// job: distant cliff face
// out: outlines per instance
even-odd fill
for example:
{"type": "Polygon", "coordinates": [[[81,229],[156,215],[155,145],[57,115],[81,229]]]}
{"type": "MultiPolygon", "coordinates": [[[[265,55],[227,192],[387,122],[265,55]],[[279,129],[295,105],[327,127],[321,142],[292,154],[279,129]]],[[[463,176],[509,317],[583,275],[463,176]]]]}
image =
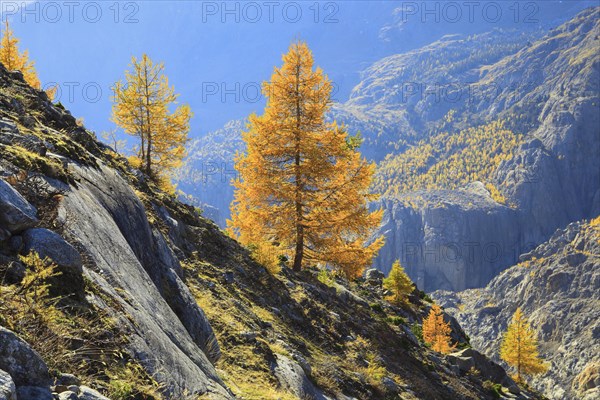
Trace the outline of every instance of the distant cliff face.
{"type": "Polygon", "coordinates": [[[472,197],[461,192],[436,194],[434,201],[404,207],[405,200],[420,194],[408,194],[395,199],[383,199],[380,203],[386,214],[382,231],[391,239],[375,261],[379,269],[386,270],[394,259],[404,259],[411,276],[427,290],[444,289],[459,290],[483,285],[500,270],[516,262],[518,254],[547,239],[558,228],[578,219],[594,217],[600,212],[600,86],[600,56],[597,51],[600,33],[599,8],[587,10],[571,21],[516,53],[480,70],[480,84],[504,88],[493,102],[481,102],[464,113],[475,118],[494,118],[513,119],[512,129],[525,129],[525,142],[517,148],[513,158],[500,163],[494,175],[494,183],[507,198],[512,209],[490,204],[488,210],[482,211],[477,205],[467,206],[472,197]],[[443,258],[426,260],[422,257],[409,259],[406,248],[415,243],[421,252],[435,251],[430,248],[473,242],[480,247],[493,246],[504,250],[500,259],[449,262],[443,258]],[[453,204],[456,197],[462,197],[463,207],[440,208],[439,203],[453,204]]]}
{"type": "Polygon", "coordinates": [[[188,200],[204,209],[204,215],[214,221],[221,227],[226,227],[226,221],[229,217],[229,208],[232,200],[234,191],[231,181],[235,179],[237,174],[234,168],[234,159],[236,152],[243,151],[243,142],[240,135],[245,126],[246,122],[242,120],[235,120],[227,123],[223,128],[210,133],[204,137],[192,141],[188,150],[188,155],[183,166],[178,172],[176,177],[178,188],[193,198],[188,200]]]}
{"type": "Polygon", "coordinates": [[[443,191],[417,192],[395,200],[382,200],[381,204],[386,211],[380,232],[386,236],[386,242],[375,262],[386,274],[395,259],[399,259],[420,289],[428,291],[440,288],[448,290],[461,290],[485,285],[522,252],[524,245],[520,233],[518,214],[514,209],[495,203],[485,189],[471,189],[459,191],[443,191]]]}
{"type": "Polygon", "coordinates": [[[598,350],[600,337],[600,221],[598,217],[592,224],[580,222],[570,224],[566,229],[557,231],[550,240],[521,257],[521,263],[503,272],[483,289],[474,289],[456,293],[441,291],[433,293],[433,297],[451,314],[455,316],[470,336],[472,345],[497,361],[501,337],[517,307],[521,307],[538,334],[541,346],[540,354],[550,365],[548,372],[531,380],[533,385],[550,399],[559,400],[570,398],[597,399],[600,394],[598,378],[600,360],[598,350]]]}

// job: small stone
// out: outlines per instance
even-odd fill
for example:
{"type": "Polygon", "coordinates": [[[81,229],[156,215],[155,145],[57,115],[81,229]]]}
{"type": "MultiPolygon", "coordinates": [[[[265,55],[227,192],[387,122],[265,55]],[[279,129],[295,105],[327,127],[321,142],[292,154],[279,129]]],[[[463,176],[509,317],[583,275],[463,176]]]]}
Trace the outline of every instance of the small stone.
{"type": "MultiPolygon", "coordinates": [[[[63,373],[57,378],[56,383],[58,385],[63,385],[68,387],[71,386],[79,386],[81,383],[79,379],[75,376],[71,374],[65,373],[63,373]]],[[[70,387],[69,390],[71,390],[70,387]]]]}
{"type": "Polygon", "coordinates": [[[56,385],[53,390],[55,392],[59,394],[68,390],[67,386],[63,385],[56,385]]]}
{"type": "Polygon", "coordinates": [[[61,393],[59,393],[59,400],[78,400],[78,397],[76,393],[72,391],[65,391],[61,393]]]}
{"type": "Polygon", "coordinates": [[[106,397],[102,395],[98,392],[86,386],[80,386],[80,391],[79,400],[111,400],[106,397]]]}
{"type": "Polygon", "coordinates": [[[240,335],[244,341],[249,342],[253,342],[255,341],[257,337],[257,333],[252,331],[248,331],[246,332],[242,332],[240,335]]]}
{"type": "Polygon", "coordinates": [[[6,371],[0,370],[0,399],[5,400],[17,400],[16,393],[16,387],[11,377],[6,371]]]}
{"type": "Polygon", "coordinates": [[[234,275],[232,271],[228,271],[223,274],[223,277],[226,284],[230,284],[234,283],[235,279],[234,280],[234,275]]]}
{"type": "Polygon", "coordinates": [[[396,393],[400,390],[397,384],[394,380],[389,377],[386,376],[381,379],[381,383],[384,388],[385,386],[386,391],[387,391],[391,393],[396,393]]]}
{"type": "Polygon", "coordinates": [[[70,385],[69,387],[68,385],[68,390],[75,393],[79,393],[79,387],[76,385],[70,385]]]}
{"type": "Polygon", "coordinates": [[[260,324],[263,329],[270,329],[274,326],[273,325],[271,322],[267,321],[260,321],[260,324]]]}

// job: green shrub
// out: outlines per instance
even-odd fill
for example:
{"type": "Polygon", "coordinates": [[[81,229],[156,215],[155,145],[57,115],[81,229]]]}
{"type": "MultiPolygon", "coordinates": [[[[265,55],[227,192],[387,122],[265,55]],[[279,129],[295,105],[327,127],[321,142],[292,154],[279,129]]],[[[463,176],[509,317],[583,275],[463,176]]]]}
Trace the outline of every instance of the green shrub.
{"type": "Polygon", "coordinates": [[[430,296],[425,293],[425,292],[420,290],[419,293],[419,298],[427,302],[432,303],[433,303],[433,301],[430,296]]]}
{"type": "Polygon", "coordinates": [[[322,283],[330,287],[334,285],[335,281],[333,277],[331,272],[325,268],[321,269],[320,269],[317,275],[317,279],[322,283]]]}
{"type": "Polygon", "coordinates": [[[502,385],[493,382],[489,380],[487,380],[483,382],[483,388],[491,394],[494,398],[498,398],[499,399],[503,397],[502,385]]]}
{"type": "Polygon", "coordinates": [[[415,323],[411,325],[411,330],[412,332],[417,338],[420,342],[423,342],[422,326],[417,323],[415,323]]]}
{"type": "Polygon", "coordinates": [[[405,318],[396,316],[391,316],[386,318],[386,321],[391,324],[397,326],[399,326],[406,323],[407,322],[405,318]]]}
{"type": "Polygon", "coordinates": [[[381,313],[385,312],[384,311],[382,305],[378,303],[371,303],[370,306],[370,308],[374,311],[381,313]]]}

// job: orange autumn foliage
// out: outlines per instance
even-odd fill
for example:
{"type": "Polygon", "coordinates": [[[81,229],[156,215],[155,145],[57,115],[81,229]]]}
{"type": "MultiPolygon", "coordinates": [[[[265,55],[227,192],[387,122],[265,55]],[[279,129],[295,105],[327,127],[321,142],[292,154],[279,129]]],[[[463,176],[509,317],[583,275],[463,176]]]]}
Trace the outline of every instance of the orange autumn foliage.
{"type": "Polygon", "coordinates": [[[179,105],[172,112],[171,110],[177,103],[178,96],[169,84],[164,72],[164,64],[155,64],[145,53],[139,61],[133,56],[131,64],[131,70],[126,72],[125,81],[120,81],[115,84],[113,97],[112,120],[128,134],[139,138],[135,163],[141,170],[158,182],[163,189],[170,191],[174,191],[169,178],[171,172],[181,165],[186,153],[185,145],[188,141],[189,124],[192,114],[189,105],[179,105]]]}
{"type": "Polygon", "coordinates": [[[291,45],[288,53],[283,56],[283,66],[275,69],[270,82],[264,82],[263,89],[267,102],[263,115],[250,115],[248,129],[243,135],[247,152],[237,155],[235,167],[239,174],[235,184],[235,197],[231,207],[232,218],[228,223],[230,232],[245,245],[269,242],[277,245],[278,250],[289,255],[296,270],[321,263],[340,269],[349,277],[357,277],[369,265],[383,243],[382,236],[369,244],[368,239],[381,222],[382,211],[370,212],[368,202],[377,198],[369,190],[375,166],[364,159],[358,150],[358,136],[349,136],[344,127],[325,120],[325,115],[330,108],[332,84],[320,68],[313,68],[313,56],[306,43],[298,42],[291,45]]]}
{"type": "Polygon", "coordinates": [[[455,346],[450,344],[451,336],[451,329],[449,323],[444,321],[442,309],[434,303],[427,317],[423,322],[423,339],[425,343],[429,344],[434,351],[447,354],[454,350],[455,346]]]}
{"type": "MultiPolygon", "coordinates": [[[[0,43],[0,61],[8,71],[19,70],[23,75],[24,80],[32,87],[39,90],[41,89],[41,83],[34,67],[34,63],[30,60],[27,50],[20,52],[18,47],[19,39],[15,37],[13,32],[9,25],[8,20],[6,20],[0,43]]],[[[55,96],[57,90],[55,86],[45,91],[51,101],[55,96]]]]}

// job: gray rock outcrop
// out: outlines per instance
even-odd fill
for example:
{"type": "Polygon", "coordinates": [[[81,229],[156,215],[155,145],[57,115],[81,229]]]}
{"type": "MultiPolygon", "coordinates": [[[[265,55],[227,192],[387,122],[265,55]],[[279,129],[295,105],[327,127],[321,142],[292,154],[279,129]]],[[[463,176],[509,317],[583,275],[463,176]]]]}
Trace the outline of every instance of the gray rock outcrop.
{"type": "Polygon", "coordinates": [[[439,288],[458,290],[483,286],[516,258],[526,246],[520,232],[520,226],[517,213],[512,209],[494,202],[489,195],[484,196],[466,190],[462,191],[448,191],[418,192],[396,200],[385,199],[380,202],[385,211],[384,218],[379,233],[385,235],[387,241],[373,264],[387,274],[396,258],[400,261],[409,275],[421,290],[430,291],[439,288]],[[424,207],[414,206],[410,204],[417,201],[426,202],[432,205],[424,207]]]}
{"type": "Polygon", "coordinates": [[[273,364],[273,374],[278,381],[282,390],[287,393],[291,393],[301,399],[308,398],[316,400],[331,400],[331,399],[323,395],[323,393],[310,381],[302,367],[296,362],[282,355],[276,355],[276,360],[273,364]]]}
{"type": "Polygon", "coordinates": [[[447,312],[455,317],[471,339],[471,345],[499,363],[498,355],[501,338],[517,307],[521,307],[538,335],[541,356],[549,365],[548,373],[532,378],[531,384],[552,400],[576,398],[582,393],[594,389],[595,380],[592,366],[599,364],[600,319],[600,226],[579,222],[556,232],[549,241],[521,257],[521,263],[504,271],[483,289],[472,289],[457,293],[442,291],[435,292],[431,295],[444,307],[447,312]]]}
{"type": "Polygon", "coordinates": [[[36,225],[38,221],[36,214],[37,210],[30,204],[10,185],[2,179],[0,179],[0,228],[5,229],[12,233],[21,231],[36,225]]]}
{"type": "Polygon", "coordinates": [[[513,393],[519,393],[519,389],[515,382],[508,376],[506,372],[501,366],[494,362],[489,360],[486,356],[471,348],[468,348],[447,356],[450,363],[457,366],[461,372],[465,373],[469,372],[472,368],[478,371],[484,379],[501,384],[502,386],[506,387],[513,393]]]}
{"type": "Polygon", "coordinates": [[[43,228],[36,228],[25,231],[22,236],[24,243],[23,253],[27,254],[34,250],[42,259],[47,257],[61,269],[71,270],[77,273],[82,273],[82,259],[78,251],[70,244],[64,240],[61,236],[54,232],[43,228]]]}
{"type": "Polygon", "coordinates": [[[218,346],[210,325],[179,276],[181,267],[160,233],[153,231],[147,220],[144,206],[124,179],[115,171],[102,165],[97,169],[72,165],[72,172],[81,183],[76,187],[65,187],[59,182],[50,182],[67,191],[59,213],[65,228],[65,233],[84,248],[93,268],[83,270],[87,276],[120,303],[135,324],[131,326],[132,332],[130,350],[157,379],[165,384],[167,393],[174,397],[182,396],[184,391],[200,394],[209,393],[216,398],[229,398],[228,394],[210,361],[218,358],[218,346]]]}
{"type": "Polygon", "coordinates": [[[6,371],[0,370],[0,400],[17,400],[16,395],[16,387],[11,377],[6,371]]]}
{"type": "Polygon", "coordinates": [[[31,348],[26,342],[21,339],[13,332],[0,326],[0,370],[4,371],[10,375],[16,386],[45,386],[50,384],[50,376],[48,368],[45,363],[36,351],[31,348]]]}

